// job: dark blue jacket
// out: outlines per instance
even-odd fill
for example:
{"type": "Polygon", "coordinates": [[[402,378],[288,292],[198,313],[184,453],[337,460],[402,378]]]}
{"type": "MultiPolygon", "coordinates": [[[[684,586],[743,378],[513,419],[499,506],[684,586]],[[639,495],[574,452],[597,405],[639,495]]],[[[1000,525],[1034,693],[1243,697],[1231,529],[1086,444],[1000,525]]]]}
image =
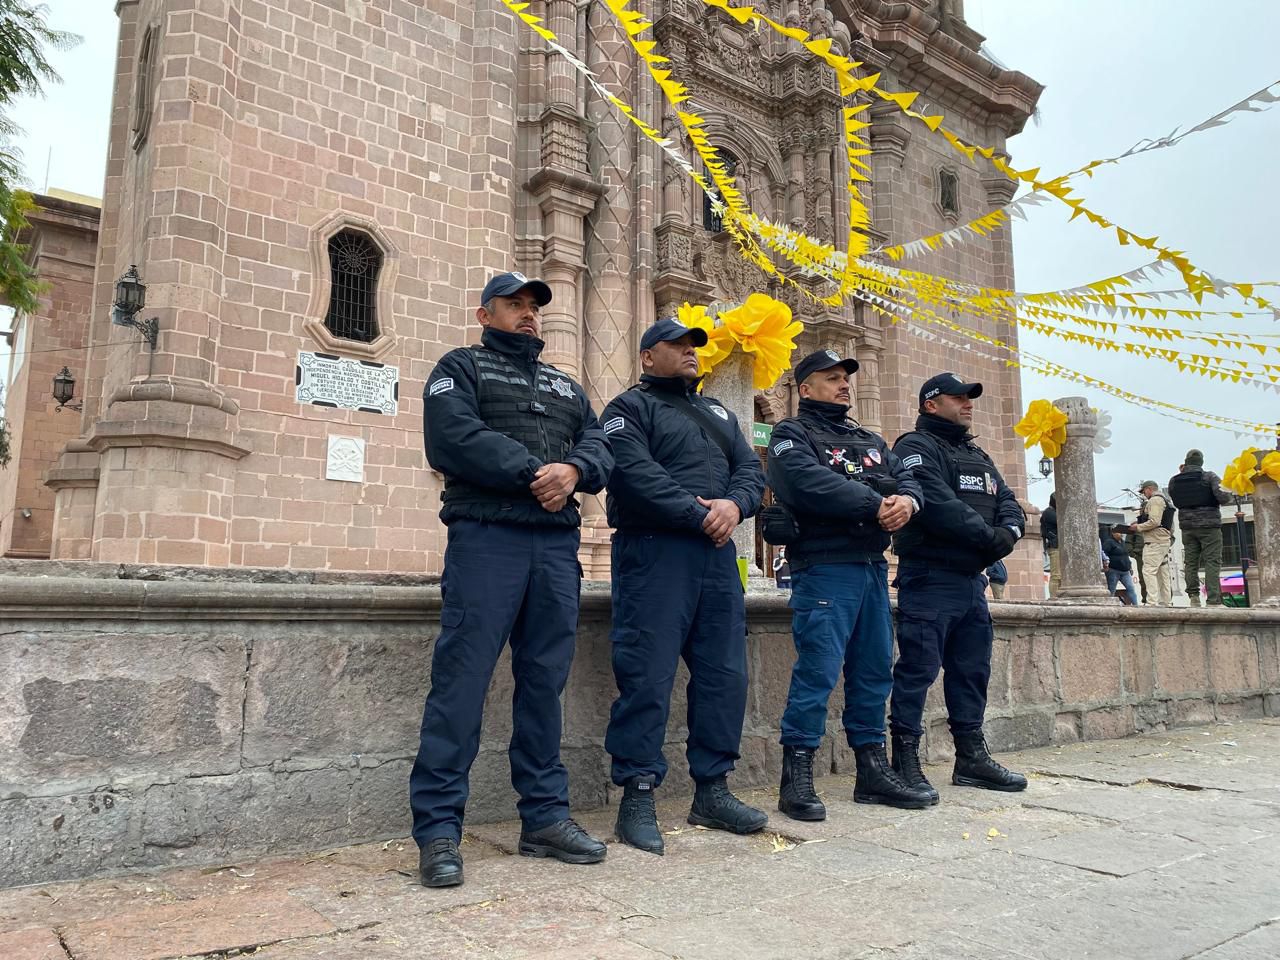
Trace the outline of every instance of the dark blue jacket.
{"type": "MultiPolygon", "coordinates": [[[[446,504],[440,515],[443,522],[464,519],[533,525],[576,526],[581,522],[577,502],[572,496],[557,514],[545,511],[528,488],[543,463],[522,443],[490,427],[480,418],[476,362],[469,348],[458,348],[443,355],[425,384],[423,427],[427,461],[439,472],[506,495],[502,503],[454,505],[446,504]]],[[[582,411],[582,425],[564,462],[577,466],[582,476],[576,490],[590,495],[603,489],[614,463],[609,445],[581,386],[562,374],[569,381],[582,411]]],[[[481,338],[484,345],[509,357],[533,381],[543,343],[539,338],[486,328],[481,338]]]]}
{"type": "Polygon", "coordinates": [[[745,520],[759,510],[765,484],[759,460],[742,433],[734,414],[714,399],[697,394],[695,386],[678,377],[659,378],[645,374],[640,383],[619,395],[607,405],[600,419],[614,453],[615,465],[608,483],[607,515],[610,526],[623,531],[676,531],[700,534],[707,511],[695,498],[733,500],[745,520]],[[695,405],[730,447],[731,458],[690,418],[657,398],[658,392],[678,404],[695,405]]]}
{"type": "Polygon", "coordinates": [[[903,562],[924,563],[977,575],[1001,556],[996,529],[1005,526],[1020,538],[1025,531],[1025,515],[1016,498],[985,451],[978,446],[966,428],[933,415],[920,414],[914,431],[901,436],[892,449],[922,488],[925,501],[919,514],[893,539],[895,552],[903,562]],[[994,488],[992,518],[989,524],[961,495],[957,461],[982,464],[983,473],[990,476],[994,488]]]}
{"type": "Polygon", "coordinates": [[[771,434],[768,478],[777,500],[791,510],[800,525],[801,539],[788,546],[787,555],[793,573],[817,563],[843,563],[882,561],[891,537],[881,529],[876,518],[884,496],[864,480],[881,475],[896,482],[898,493],[912,498],[919,508],[925,499],[920,486],[892,452],[883,438],[847,418],[848,406],[801,398],[797,417],[780,420],[771,434]],[[851,459],[853,465],[842,473],[832,468],[831,449],[838,443],[841,457],[851,459]]]}
{"type": "Polygon", "coordinates": [[[1108,536],[1102,543],[1102,549],[1107,559],[1109,568],[1119,573],[1132,572],[1132,561],[1122,541],[1117,541],[1113,536],[1108,536]]]}

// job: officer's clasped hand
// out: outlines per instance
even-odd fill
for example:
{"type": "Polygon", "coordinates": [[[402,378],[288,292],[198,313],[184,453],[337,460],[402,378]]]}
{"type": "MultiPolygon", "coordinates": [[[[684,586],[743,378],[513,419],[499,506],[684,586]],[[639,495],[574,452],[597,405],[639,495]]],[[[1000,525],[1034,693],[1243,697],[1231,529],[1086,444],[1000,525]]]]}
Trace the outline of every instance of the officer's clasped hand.
{"type": "Polygon", "coordinates": [[[530,490],[545,510],[554,513],[563,509],[581,479],[580,471],[575,465],[564,463],[552,463],[541,466],[535,474],[535,479],[530,485],[530,490]]]}
{"type": "Polygon", "coordinates": [[[910,519],[914,510],[913,502],[909,496],[894,495],[883,498],[877,516],[881,528],[890,533],[894,532],[902,528],[910,519]]]}
{"type": "Polygon", "coordinates": [[[1018,539],[1011,529],[1002,526],[993,529],[993,547],[990,562],[1006,557],[1013,552],[1018,539]]]}
{"type": "Polygon", "coordinates": [[[742,518],[740,509],[734,501],[726,499],[708,500],[697,496],[698,503],[708,509],[708,515],[703,519],[702,530],[710,537],[717,548],[726,544],[742,518]]]}

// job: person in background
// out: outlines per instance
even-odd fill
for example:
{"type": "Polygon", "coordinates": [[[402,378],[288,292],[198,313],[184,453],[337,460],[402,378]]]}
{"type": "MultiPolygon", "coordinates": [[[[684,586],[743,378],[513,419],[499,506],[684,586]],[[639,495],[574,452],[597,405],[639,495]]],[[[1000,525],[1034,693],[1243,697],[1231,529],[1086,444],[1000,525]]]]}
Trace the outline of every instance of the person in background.
{"type": "Polygon", "coordinates": [[[1101,545],[1107,561],[1107,580],[1108,592],[1114,595],[1119,593],[1122,603],[1129,605],[1137,605],[1138,599],[1132,576],[1132,561],[1124,545],[1124,538],[1129,529],[1127,525],[1117,524],[1110,529],[1108,537],[1101,545]],[[1119,592],[1118,586],[1122,586],[1124,592],[1119,592]]]}
{"type": "Polygon", "coordinates": [[[1049,559],[1050,569],[1049,598],[1057,597],[1061,584],[1061,570],[1058,549],[1058,528],[1056,510],[1056,492],[1050,494],[1049,505],[1040,513],[1040,526],[1043,545],[1049,559]]]}
{"type": "Polygon", "coordinates": [[[1176,512],[1160,492],[1157,482],[1153,480],[1146,480],[1141,485],[1138,491],[1144,502],[1135,524],[1129,526],[1129,531],[1142,534],[1144,538],[1143,574],[1151,592],[1145,596],[1146,603],[1164,606],[1171,605],[1172,589],[1168,560],[1173,540],[1172,533],[1172,522],[1176,512]]]}
{"type": "Polygon", "coordinates": [[[1231,502],[1231,494],[1222,489],[1217,475],[1203,469],[1204,456],[1201,451],[1194,449],[1188,451],[1179,473],[1170,479],[1168,489],[1170,498],[1179,513],[1179,524],[1183,535],[1185,589],[1192,607],[1201,606],[1199,567],[1204,566],[1207,605],[1220,606],[1222,602],[1220,578],[1223,543],[1220,506],[1231,502]]]}
{"type": "Polygon", "coordinates": [[[791,583],[791,576],[790,565],[787,559],[785,546],[779,546],[778,551],[772,566],[773,572],[778,589],[790,589],[791,583]]]}
{"type": "Polygon", "coordinates": [[[1002,599],[1008,579],[1008,572],[1003,560],[998,560],[988,567],[985,572],[993,599],[998,600],[1002,599]]]}

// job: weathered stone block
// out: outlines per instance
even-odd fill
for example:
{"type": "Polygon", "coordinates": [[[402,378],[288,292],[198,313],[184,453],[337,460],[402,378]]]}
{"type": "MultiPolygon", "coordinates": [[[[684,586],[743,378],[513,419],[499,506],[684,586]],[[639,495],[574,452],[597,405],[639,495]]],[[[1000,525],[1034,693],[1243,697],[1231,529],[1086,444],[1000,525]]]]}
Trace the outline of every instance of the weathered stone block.
{"type": "Polygon", "coordinates": [[[1214,705],[1211,700],[1196,698],[1185,699],[1172,701],[1172,721],[1177,724],[1190,724],[1209,723],[1216,719],[1214,705]]]}
{"type": "Polygon", "coordinates": [[[0,887],[78,878],[130,866],[132,846],[131,826],[137,823],[139,800],[125,792],[102,791],[93,793],[54,797],[16,797],[0,800],[0,887]]]}
{"type": "Polygon", "coordinates": [[[1213,688],[1219,695],[1232,692],[1258,689],[1261,684],[1259,653],[1256,641],[1253,636],[1214,632],[1209,641],[1211,675],[1213,688]]]}
{"type": "Polygon", "coordinates": [[[1263,686],[1269,688],[1280,687],[1280,638],[1273,635],[1263,635],[1258,637],[1258,644],[1260,668],[1260,679],[1263,686]]]}
{"type": "Polygon", "coordinates": [[[992,648],[991,670],[987,701],[989,705],[1004,706],[1009,705],[1011,693],[1012,643],[1006,636],[997,636],[994,640],[992,648]]]}
{"type": "Polygon", "coordinates": [[[1011,641],[1011,690],[1014,701],[1021,704],[1045,704],[1054,702],[1057,697],[1057,684],[1054,657],[1054,640],[1050,634],[1032,633],[1028,635],[1015,635],[1011,641]]]}
{"type": "Polygon", "coordinates": [[[1057,714],[1054,720],[1054,725],[1052,737],[1052,743],[1059,744],[1076,742],[1081,739],[1081,718],[1078,712],[1065,712],[1057,714]]]}
{"type": "Polygon", "coordinates": [[[1135,732],[1136,726],[1133,707],[1126,705],[1088,711],[1083,716],[1083,740],[1106,739],[1119,739],[1135,732]]]}
{"type": "Polygon", "coordinates": [[[1096,702],[1118,696],[1121,692],[1121,658],[1119,641],[1114,635],[1103,633],[1088,633],[1080,631],[1062,637],[1058,644],[1062,699],[1068,703],[1096,702]]]}
{"type": "Polygon", "coordinates": [[[1153,700],[1137,704],[1135,708],[1135,721],[1137,729],[1141,731],[1152,729],[1164,729],[1173,719],[1173,700],[1153,700]]]}
{"type": "Polygon", "coordinates": [[[421,631],[399,625],[349,625],[341,634],[321,625],[298,624],[288,631],[262,631],[255,636],[248,671],[249,684],[245,709],[244,757],[250,763],[265,764],[281,758],[349,757],[354,754],[403,754],[416,749],[429,668],[428,626],[424,621],[421,631]]]}
{"type": "Polygon", "coordinates": [[[1232,700],[1216,700],[1216,715],[1219,720],[1233,720],[1256,719],[1265,716],[1265,707],[1263,695],[1254,695],[1232,700]]]}
{"type": "Polygon", "coordinates": [[[1155,641],[1155,664],[1157,689],[1172,693],[1182,693],[1204,691],[1209,685],[1209,675],[1204,638],[1197,632],[1158,636],[1155,641]]]}
{"type": "Polygon", "coordinates": [[[208,625],[178,632],[164,626],[154,631],[111,622],[94,631],[60,629],[10,633],[0,640],[0,701],[12,705],[0,721],[0,785],[105,778],[137,771],[161,769],[170,774],[213,774],[238,769],[246,645],[240,637],[208,625]]]}
{"type": "Polygon", "coordinates": [[[1052,742],[1056,718],[1055,713],[1050,711],[1036,711],[1008,717],[988,718],[985,726],[989,747],[994,751],[1010,751],[1024,749],[1029,747],[1046,745],[1052,742]]]}
{"type": "Polygon", "coordinates": [[[1151,695],[1155,688],[1155,660],[1153,646],[1153,638],[1148,634],[1131,633],[1125,636],[1122,641],[1123,661],[1123,688],[1126,693],[1145,698],[1151,695]]]}

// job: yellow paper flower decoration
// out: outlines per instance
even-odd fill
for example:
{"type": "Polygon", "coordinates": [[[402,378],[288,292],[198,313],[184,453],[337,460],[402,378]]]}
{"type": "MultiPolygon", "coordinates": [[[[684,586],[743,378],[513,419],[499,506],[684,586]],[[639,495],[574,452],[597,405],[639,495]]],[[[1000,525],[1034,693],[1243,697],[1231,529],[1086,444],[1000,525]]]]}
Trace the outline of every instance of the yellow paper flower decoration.
{"type": "Polygon", "coordinates": [[[1253,477],[1258,474],[1258,467],[1254,452],[1256,448],[1250,448],[1242,453],[1234,460],[1228,464],[1224,472],[1222,485],[1229,490],[1238,495],[1245,495],[1254,493],[1253,477]]]}
{"type": "Polygon", "coordinates": [[[1038,443],[1042,448],[1044,455],[1052,459],[1059,455],[1066,438],[1067,415],[1046,399],[1031,401],[1025,416],[1014,428],[1016,434],[1024,438],[1024,448],[1028,449],[1038,443]]]}
{"type": "Polygon", "coordinates": [[[804,329],[799,321],[793,321],[790,306],[763,293],[752,293],[742,305],[719,314],[721,325],[717,330],[725,330],[744,352],[754,353],[753,384],[756,389],[768,389],[776,383],[783,371],[789,368],[791,355],[795,348],[794,338],[804,329]]]}
{"type": "Polygon", "coordinates": [[[701,376],[707,374],[732,353],[736,344],[745,352],[754,353],[753,384],[756,389],[768,389],[775,384],[783,371],[789,368],[791,355],[795,348],[794,338],[803,330],[803,324],[793,320],[790,308],[784,303],[764,294],[753,293],[742,305],[719,314],[719,325],[715,324],[704,306],[684,303],[677,312],[677,319],[687,327],[703,329],[708,335],[708,343],[698,349],[701,376]]]}
{"type": "Polygon", "coordinates": [[[1273,481],[1280,482],[1280,452],[1273,451],[1266,454],[1263,458],[1260,465],[1260,472],[1265,475],[1273,481]]]}
{"type": "Polygon", "coordinates": [[[725,328],[715,326],[713,318],[707,315],[707,307],[702,305],[692,305],[686,302],[677,310],[677,320],[686,327],[702,329],[708,334],[708,341],[706,345],[697,349],[699,361],[699,375],[704,376],[731,353],[734,343],[732,337],[725,328]]]}

